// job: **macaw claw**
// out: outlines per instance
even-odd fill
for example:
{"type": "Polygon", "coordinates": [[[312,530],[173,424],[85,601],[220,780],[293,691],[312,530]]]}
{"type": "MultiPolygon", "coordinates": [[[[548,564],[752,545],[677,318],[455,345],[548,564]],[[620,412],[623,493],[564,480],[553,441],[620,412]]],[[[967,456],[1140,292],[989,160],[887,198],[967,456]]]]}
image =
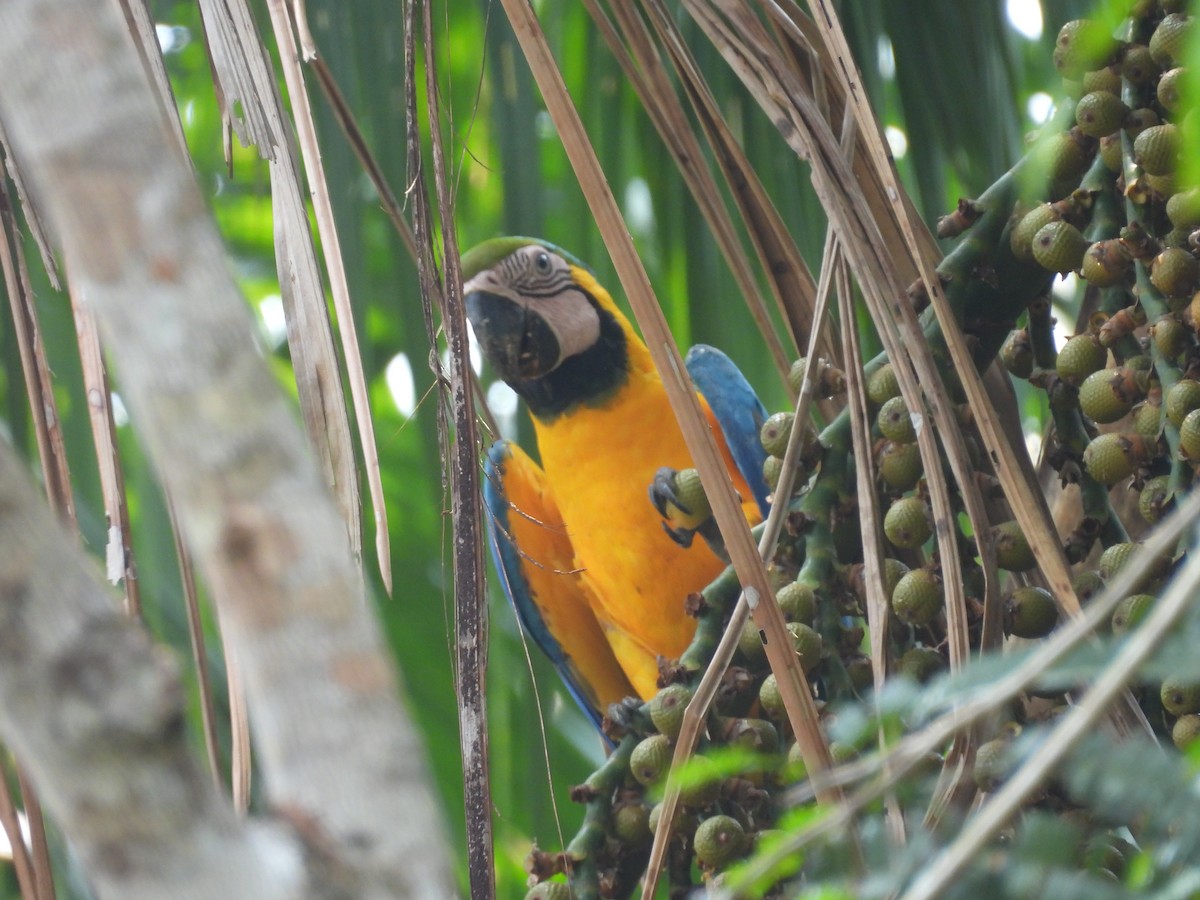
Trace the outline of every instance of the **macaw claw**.
{"type": "Polygon", "coordinates": [[[668,467],[659,468],[649,488],[650,500],[664,520],[662,526],[667,535],[676,543],[685,549],[691,546],[696,532],[706,520],[711,519],[711,513],[697,477],[693,479],[688,473],[695,470],[678,470],[668,467]]]}
{"type": "Polygon", "coordinates": [[[638,697],[626,697],[620,702],[610,704],[605,713],[601,727],[602,731],[614,744],[620,740],[626,732],[639,726],[645,727],[646,723],[640,720],[645,715],[643,711],[644,701],[638,697]]]}
{"type": "Polygon", "coordinates": [[[662,467],[657,472],[649,488],[650,500],[663,518],[662,526],[667,535],[676,543],[685,549],[691,547],[696,534],[700,534],[718,556],[727,559],[722,540],[698,474],[695,469],[678,470],[668,467],[662,467]]]}

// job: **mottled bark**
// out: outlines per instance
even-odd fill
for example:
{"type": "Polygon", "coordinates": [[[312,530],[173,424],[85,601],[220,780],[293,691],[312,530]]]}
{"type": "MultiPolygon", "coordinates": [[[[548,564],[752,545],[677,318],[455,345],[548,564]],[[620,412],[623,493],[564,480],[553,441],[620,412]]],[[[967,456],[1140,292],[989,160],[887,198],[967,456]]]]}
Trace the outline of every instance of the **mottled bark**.
{"type": "MultiPolygon", "coordinates": [[[[96,316],[125,401],[159,475],[174,499],[187,537],[218,608],[227,640],[243,669],[267,800],[296,826],[319,869],[309,896],[444,897],[453,894],[442,828],[417,735],[399,703],[395,672],[352,558],[344,525],[312,459],[294,411],[263,360],[250,315],[225,266],[222,246],[115,7],[95,0],[12,0],[0,6],[0,114],[36,201],[69,263],[75,287],[96,316]]],[[[109,680],[112,693],[145,691],[147,706],[170,720],[178,714],[150,664],[151,650],[123,624],[77,615],[73,656],[109,673],[116,662],[92,640],[99,633],[147,659],[130,674],[109,680]]],[[[104,825],[90,804],[69,803],[56,786],[71,773],[46,762],[35,773],[52,813],[69,834],[105,844],[104,825]]],[[[194,763],[187,763],[174,783],[165,777],[139,788],[147,802],[173,792],[178,809],[202,816],[216,802],[194,763]]],[[[139,843],[157,847],[160,825],[151,820],[144,836],[133,830],[118,837],[110,848],[132,867],[156,861],[139,843]]],[[[37,578],[61,548],[3,543],[7,563],[37,578]]],[[[141,782],[123,753],[107,751],[69,761],[78,769],[104,768],[113,783],[141,782]]],[[[205,840],[178,847],[194,878],[232,878],[226,859],[210,872],[205,840]]],[[[97,696],[95,707],[77,703],[62,712],[104,727],[108,718],[97,696]]],[[[5,703],[4,736],[20,748],[24,722],[5,703]]],[[[0,602],[13,616],[21,595],[0,584],[0,602]]],[[[286,889],[286,867],[271,874],[274,889],[286,889]]],[[[256,845],[230,821],[241,846],[249,853],[256,845]]],[[[220,889],[230,896],[273,896],[270,892],[220,889]]],[[[231,816],[219,807],[213,821],[226,822],[231,816]]],[[[185,896],[172,888],[158,896],[185,896]]],[[[274,855],[276,866],[293,857],[274,855]]]]}
{"type": "Polygon", "coordinates": [[[65,829],[101,896],[114,898],[299,897],[304,878],[297,841],[283,831],[239,821],[191,754],[185,736],[180,680],[167,654],[158,651],[102,584],[98,569],[58,525],[10,448],[0,443],[0,731],[36,783],[45,807],[65,829]]]}

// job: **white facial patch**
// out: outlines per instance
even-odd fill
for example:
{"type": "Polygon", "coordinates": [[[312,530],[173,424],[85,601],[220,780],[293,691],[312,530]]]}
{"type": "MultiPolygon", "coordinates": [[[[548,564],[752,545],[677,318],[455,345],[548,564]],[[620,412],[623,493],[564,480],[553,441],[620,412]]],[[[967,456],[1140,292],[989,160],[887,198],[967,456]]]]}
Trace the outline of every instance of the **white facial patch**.
{"type": "Polygon", "coordinates": [[[538,245],[531,245],[519,249],[490,269],[480,272],[464,285],[464,294],[480,291],[507,298],[516,305],[543,320],[557,339],[560,353],[554,368],[568,357],[582,353],[596,344],[600,337],[600,321],[597,311],[571,276],[569,265],[562,257],[538,245]]]}

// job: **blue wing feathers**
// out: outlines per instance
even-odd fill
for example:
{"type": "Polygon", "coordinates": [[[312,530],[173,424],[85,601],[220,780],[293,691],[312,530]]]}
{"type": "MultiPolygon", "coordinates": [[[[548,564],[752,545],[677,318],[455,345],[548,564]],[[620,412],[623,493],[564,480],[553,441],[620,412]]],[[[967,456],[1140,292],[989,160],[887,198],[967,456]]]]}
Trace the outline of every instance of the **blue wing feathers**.
{"type": "Polygon", "coordinates": [[[767,412],[753,388],[730,358],[720,350],[708,345],[699,344],[692,347],[687,354],[685,364],[696,387],[706,400],[715,415],[734,460],[753,493],[761,513],[765,517],[769,509],[768,498],[769,491],[763,477],[763,464],[766,458],[760,439],[761,428],[767,417],[767,412]]]}
{"type": "Polygon", "coordinates": [[[567,656],[544,622],[535,600],[523,567],[530,564],[513,541],[510,520],[511,505],[505,495],[503,487],[503,465],[511,456],[508,442],[501,440],[490,446],[486,457],[483,488],[484,507],[491,555],[503,592],[515,611],[521,627],[553,664],[572,696],[598,729],[601,722],[601,713],[589,698],[567,656]]]}

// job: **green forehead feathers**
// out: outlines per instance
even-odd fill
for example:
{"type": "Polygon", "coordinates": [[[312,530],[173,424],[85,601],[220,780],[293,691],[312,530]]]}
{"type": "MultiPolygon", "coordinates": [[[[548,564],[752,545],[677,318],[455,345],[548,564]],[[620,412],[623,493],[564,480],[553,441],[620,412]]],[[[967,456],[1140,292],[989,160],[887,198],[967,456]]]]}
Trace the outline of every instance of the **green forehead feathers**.
{"type": "Polygon", "coordinates": [[[570,253],[551,243],[540,239],[520,236],[507,236],[487,240],[475,246],[462,255],[461,260],[462,277],[465,282],[481,272],[490,268],[520,248],[531,245],[540,246],[564,258],[567,262],[590,272],[590,268],[570,253]]]}

